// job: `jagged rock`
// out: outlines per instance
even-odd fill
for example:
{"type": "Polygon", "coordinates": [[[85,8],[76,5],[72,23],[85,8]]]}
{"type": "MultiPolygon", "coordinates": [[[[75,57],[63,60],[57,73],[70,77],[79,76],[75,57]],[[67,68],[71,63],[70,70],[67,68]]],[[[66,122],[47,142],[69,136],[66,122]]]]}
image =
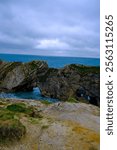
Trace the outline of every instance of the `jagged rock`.
{"type": "Polygon", "coordinates": [[[0,65],[0,91],[23,91],[32,90],[34,86],[38,86],[40,88],[42,95],[53,98],[57,98],[61,100],[67,101],[68,99],[72,97],[77,99],[78,101],[82,97],[89,100],[90,103],[94,104],[99,106],[100,96],[100,68],[98,67],[94,67],[79,65],[74,65],[76,64],[69,65],[61,69],[48,68],[48,66],[46,62],[40,61],[31,61],[33,62],[25,63],[21,63],[17,62],[11,63],[1,62],[0,65]]]}
{"type": "Polygon", "coordinates": [[[99,67],[89,67],[78,65],[69,65],[62,69],[56,70],[52,70],[45,79],[46,80],[38,84],[40,88],[43,95],[49,97],[61,99],[67,101],[70,97],[74,97],[79,100],[80,97],[85,97],[83,98],[89,99],[90,103],[97,105],[99,105],[100,93],[100,82],[99,67]]]}
{"type": "Polygon", "coordinates": [[[5,92],[14,91],[21,91],[32,90],[36,83],[37,75],[40,76],[41,76],[45,73],[48,68],[48,66],[46,62],[42,61],[34,61],[27,63],[15,62],[11,63],[6,62],[2,62],[0,66],[0,91],[7,91],[5,92]]]}

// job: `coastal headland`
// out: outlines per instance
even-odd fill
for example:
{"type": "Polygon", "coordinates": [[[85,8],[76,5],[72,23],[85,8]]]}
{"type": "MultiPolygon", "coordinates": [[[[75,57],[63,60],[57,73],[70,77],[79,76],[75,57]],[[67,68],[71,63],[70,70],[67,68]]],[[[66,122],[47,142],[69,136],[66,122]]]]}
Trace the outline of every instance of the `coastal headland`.
{"type": "Polygon", "coordinates": [[[87,66],[74,64],[68,65],[63,68],[58,69],[56,68],[49,68],[47,63],[43,61],[33,61],[28,63],[16,62],[6,62],[0,61],[0,92],[12,92],[25,91],[29,91],[33,90],[34,87],[39,87],[40,90],[42,95],[46,97],[56,98],[62,101],[70,101],[72,100],[89,102],[90,103],[99,106],[100,104],[100,67],[92,66],[87,66]]]}
{"type": "Polygon", "coordinates": [[[100,87],[99,89],[100,81],[100,67],[95,67],[72,64],[59,69],[53,68],[49,68],[47,63],[43,61],[33,61],[28,63],[16,62],[6,62],[0,61],[0,92],[7,92],[30,91],[35,87],[39,87],[42,95],[46,97],[50,97],[59,99],[59,102],[51,103],[47,101],[42,101],[25,99],[9,99],[1,98],[0,101],[0,150],[66,150],[99,150],[100,140],[100,136],[99,132],[100,128],[100,111],[99,107],[100,101],[100,87]]]}

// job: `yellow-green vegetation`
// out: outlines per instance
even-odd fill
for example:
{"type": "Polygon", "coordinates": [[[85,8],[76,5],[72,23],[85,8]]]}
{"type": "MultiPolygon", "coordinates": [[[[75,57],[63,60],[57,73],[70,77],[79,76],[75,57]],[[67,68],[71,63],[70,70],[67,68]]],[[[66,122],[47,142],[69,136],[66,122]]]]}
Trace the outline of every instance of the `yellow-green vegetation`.
{"type": "Polygon", "coordinates": [[[38,112],[37,110],[30,106],[29,106],[22,102],[23,103],[14,103],[10,104],[0,101],[0,105],[4,106],[2,105],[5,103],[4,107],[0,107],[0,144],[2,144],[7,143],[11,141],[11,142],[15,140],[19,140],[25,135],[26,131],[26,127],[21,123],[20,119],[23,117],[27,117],[29,120],[31,117],[31,121],[34,123],[38,122],[38,119],[42,118],[42,117],[38,112]]]}
{"type": "Polygon", "coordinates": [[[0,101],[0,106],[3,105],[5,105],[5,103],[0,101]]]}
{"type": "Polygon", "coordinates": [[[43,124],[42,129],[46,129],[49,128],[49,125],[44,125],[43,124]]]}
{"type": "Polygon", "coordinates": [[[0,105],[3,105],[3,102],[0,102],[0,105]]]}
{"type": "Polygon", "coordinates": [[[12,112],[4,108],[1,108],[0,111],[0,143],[5,143],[9,141],[12,141],[21,139],[22,136],[25,135],[26,131],[26,129],[24,125],[22,124],[18,118],[16,120],[15,114],[12,112]]]}
{"type": "Polygon", "coordinates": [[[73,145],[73,149],[76,149],[77,146],[78,149],[87,150],[96,150],[100,149],[98,148],[100,141],[100,137],[99,133],[95,132],[95,131],[90,129],[86,127],[81,125],[81,124],[74,122],[69,121],[65,123],[69,126],[71,126],[72,130],[72,133],[69,138],[70,139],[68,143],[67,142],[67,146],[69,146],[73,145]]]}
{"type": "Polygon", "coordinates": [[[75,98],[71,97],[69,97],[67,102],[74,103],[78,103],[78,102],[75,98]]]}
{"type": "Polygon", "coordinates": [[[24,103],[13,103],[15,104],[8,105],[6,109],[8,109],[8,110],[13,112],[17,114],[19,114],[19,113],[27,115],[27,117],[30,116],[28,117],[38,118],[42,118],[42,117],[36,109],[36,108],[29,106],[31,107],[28,106],[24,103]]]}
{"type": "Polygon", "coordinates": [[[42,118],[36,118],[30,117],[29,120],[30,123],[35,124],[39,124],[39,123],[42,118]]]}
{"type": "Polygon", "coordinates": [[[42,103],[48,105],[53,103],[46,100],[43,100],[41,101],[42,103]]]}
{"type": "Polygon", "coordinates": [[[15,103],[17,104],[12,104],[7,106],[7,109],[14,112],[24,113],[29,114],[33,111],[31,108],[27,108],[25,104],[23,103],[15,103]]]}
{"type": "Polygon", "coordinates": [[[100,142],[100,138],[99,134],[96,133],[90,130],[79,125],[75,127],[74,127],[72,131],[73,131],[78,134],[80,135],[80,134],[84,136],[84,140],[93,141],[94,141],[98,143],[100,142]]]}
{"type": "Polygon", "coordinates": [[[71,69],[75,69],[77,71],[81,74],[94,73],[99,74],[100,72],[100,67],[96,66],[88,66],[80,65],[72,64],[70,65],[71,69]]]}
{"type": "MultiPolygon", "coordinates": [[[[69,148],[73,149],[92,150],[99,150],[100,139],[99,130],[99,116],[95,117],[94,112],[97,114],[99,110],[96,106],[79,103],[71,104],[66,103],[62,102],[58,105],[54,104],[50,105],[42,104],[38,101],[30,101],[18,100],[8,99],[0,100],[1,103],[0,108],[0,149],[7,149],[11,150],[16,149],[26,149],[30,150],[43,149],[56,149],[57,145],[59,147],[63,146],[64,149],[69,149],[69,148]],[[5,105],[2,104],[5,103],[5,105]],[[88,122],[87,120],[88,117],[88,122]]],[[[69,101],[76,102],[76,99],[70,96],[69,101]]]]}

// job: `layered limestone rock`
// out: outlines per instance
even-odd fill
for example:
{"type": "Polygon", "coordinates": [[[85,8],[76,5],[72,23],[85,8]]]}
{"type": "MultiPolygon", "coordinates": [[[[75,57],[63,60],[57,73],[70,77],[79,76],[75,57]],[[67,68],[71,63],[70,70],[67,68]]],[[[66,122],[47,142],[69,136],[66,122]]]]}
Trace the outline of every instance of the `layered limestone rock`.
{"type": "Polygon", "coordinates": [[[43,96],[54,98],[58,98],[58,99],[66,101],[70,99],[70,98],[74,98],[78,100],[83,99],[87,99],[91,103],[97,105],[99,105],[100,93],[100,68],[98,67],[92,67],[80,65],[74,65],[76,64],[69,65],[61,69],[49,68],[48,67],[47,63],[43,61],[31,61],[33,62],[25,63],[16,62],[12,63],[0,62],[0,91],[7,91],[5,92],[14,91],[28,91],[34,89],[32,88],[38,86],[40,89],[43,96]]]}
{"type": "Polygon", "coordinates": [[[43,76],[48,68],[48,66],[46,62],[42,61],[34,61],[27,63],[15,62],[11,63],[5,62],[1,62],[0,65],[0,91],[10,92],[13,91],[25,91],[32,90],[34,86],[36,86],[37,75],[39,76],[43,76]]]}
{"type": "Polygon", "coordinates": [[[85,99],[89,100],[90,103],[97,105],[99,105],[100,93],[100,76],[99,71],[100,73],[99,67],[88,67],[80,65],[69,65],[62,69],[51,69],[47,72],[42,81],[43,82],[39,82],[38,85],[41,90],[42,94],[49,97],[61,99],[66,101],[67,100],[70,98],[74,98],[73,97],[79,100],[81,97],[85,99]],[[48,76],[47,74],[48,72],[48,76]]]}

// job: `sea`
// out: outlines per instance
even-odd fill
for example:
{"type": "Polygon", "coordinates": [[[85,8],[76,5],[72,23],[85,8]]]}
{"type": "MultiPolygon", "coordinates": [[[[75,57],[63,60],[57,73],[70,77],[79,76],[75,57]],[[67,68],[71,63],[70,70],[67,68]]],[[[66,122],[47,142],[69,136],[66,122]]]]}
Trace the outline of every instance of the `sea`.
{"type": "Polygon", "coordinates": [[[0,54],[0,59],[5,61],[14,62],[29,62],[33,60],[43,60],[47,62],[49,66],[49,67],[60,68],[61,68],[67,65],[72,64],[81,64],[91,66],[100,66],[100,59],[98,58],[92,58],[76,57],[66,57],[50,56],[45,56],[29,55],[25,55],[9,54],[0,54]]]}
{"type": "MultiPolygon", "coordinates": [[[[50,56],[43,56],[31,55],[27,55],[11,54],[0,54],[0,60],[1,60],[9,62],[29,62],[35,60],[42,60],[47,62],[49,66],[49,67],[56,68],[62,68],[67,65],[72,64],[80,64],[90,66],[100,66],[100,59],[98,58],[91,58],[75,57],[66,57],[50,56]]],[[[25,100],[31,99],[38,100],[42,101],[40,100],[45,100],[49,102],[58,102],[59,100],[57,99],[49,98],[42,96],[39,88],[38,87],[34,87],[32,92],[24,92],[8,93],[0,93],[0,98],[6,98],[23,99],[27,99],[25,100]]]]}

